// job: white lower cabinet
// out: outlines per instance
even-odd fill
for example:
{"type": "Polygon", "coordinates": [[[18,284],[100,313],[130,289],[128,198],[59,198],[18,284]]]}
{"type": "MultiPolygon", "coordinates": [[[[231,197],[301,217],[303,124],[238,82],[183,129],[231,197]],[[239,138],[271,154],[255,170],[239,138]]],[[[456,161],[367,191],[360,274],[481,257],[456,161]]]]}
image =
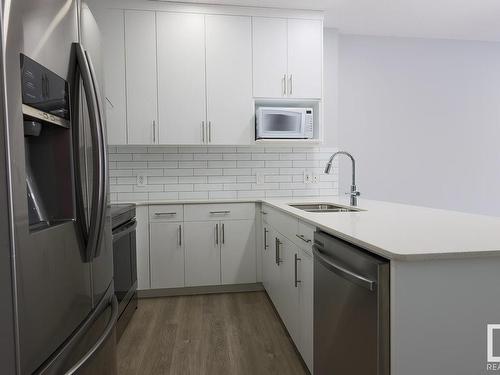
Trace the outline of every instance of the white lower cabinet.
{"type": "Polygon", "coordinates": [[[183,231],[183,223],[179,222],[169,223],[171,222],[152,222],[150,225],[150,230],[151,288],[168,288],[183,287],[185,282],[184,277],[185,277],[184,268],[185,263],[184,254],[183,231]]]}
{"type": "Polygon", "coordinates": [[[278,242],[276,243],[277,249],[278,264],[279,274],[279,287],[278,310],[285,325],[291,337],[298,347],[297,343],[299,338],[298,319],[299,307],[298,290],[295,284],[295,255],[298,250],[294,244],[282,235],[277,234],[278,242]]]}
{"type": "Polygon", "coordinates": [[[220,267],[221,263],[220,240],[220,224],[216,221],[205,221],[201,222],[185,222],[185,254],[186,286],[217,285],[221,283],[221,276],[220,267]]]}
{"type": "Polygon", "coordinates": [[[231,284],[256,283],[256,262],[255,239],[255,220],[236,220],[234,221],[224,221],[220,222],[221,228],[221,284],[231,284]]]}
{"type": "Polygon", "coordinates": [[[301,354],[310,371],[312,372],[313,350],[313,259],[311,253],[310,242],[303,241],[304,245],[299,246],[275,229],[271,224],[274,219],[270,215],[268,219],[263,221],[263,242],[262,255],[263,283],[265,288],[297,348],[301,354]]]}

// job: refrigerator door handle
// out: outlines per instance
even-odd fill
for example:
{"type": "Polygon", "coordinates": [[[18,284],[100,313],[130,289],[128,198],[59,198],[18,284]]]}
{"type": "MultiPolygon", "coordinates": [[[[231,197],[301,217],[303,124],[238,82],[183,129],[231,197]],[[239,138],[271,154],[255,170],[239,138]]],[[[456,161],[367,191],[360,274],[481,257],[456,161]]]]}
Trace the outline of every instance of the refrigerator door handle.
{"type": "Polygon", "coordinates": [[[112,333],[116,323],[118,316],[118,312],[119,312],[117,299],[115,295],[112,296],[111,306],[112,310],[111,313],[111,317],[107,325],[102,334],[99,338],[86,354],[70,369],[66,373],[66,375],[70,375],[78,373],[79,369],[90,359],[92,358],[95,353],[99,350],[104,343],[112,333]]]}
{"type": "Polygon", "coordinates": [[[106,219],[108,184],[108,166],[106,142],[106,133],[104,123],[103,111],[104,107],[101,97],[94,67],[89,53],[85,50],[85,55],[91,75],[93,85],[92,85],[97,104],[97,110],[99,131],[101,139],[100,143],[101,147],[99,150],[101,155],[100,160],[102,164],[101,175],[101,185],[102,189],[100,191],[100,206],[101,210],[100,213],[101,223],[97,245],[93,254],[93,258],[99,257],[101,248],[99,245],[102,227],[106,219]]]}
{"type": "Polygon", "coordinates": [[[90,261],[97,256],[103,223],[106,210],[105,203],[106,196],[107,166],[107,156],[105,146],[103,122],[99,94],[96,83],[95,75],[90,58],[80,43],[74,43],[76,52],[76,58],[82,80],[89,113],[93,153],[93,171],[95,175],[93,179],[92,200],[92,206],[86,246],[86,261],[90,261]]]}

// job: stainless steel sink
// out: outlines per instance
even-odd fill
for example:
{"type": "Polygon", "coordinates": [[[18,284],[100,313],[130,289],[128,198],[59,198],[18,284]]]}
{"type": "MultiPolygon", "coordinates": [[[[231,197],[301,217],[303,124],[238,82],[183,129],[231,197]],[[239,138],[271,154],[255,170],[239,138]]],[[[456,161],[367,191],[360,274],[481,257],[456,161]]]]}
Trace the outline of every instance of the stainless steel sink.
{"type": "Polygon", "coordinates": [[[338,205],[326,203],[306,203],[304,204],[289,204],[289,206],[309,212],[319,212],[323,213],[334,212],[358,212],[363,210],[351,207],[346,207],[338,205]]]}

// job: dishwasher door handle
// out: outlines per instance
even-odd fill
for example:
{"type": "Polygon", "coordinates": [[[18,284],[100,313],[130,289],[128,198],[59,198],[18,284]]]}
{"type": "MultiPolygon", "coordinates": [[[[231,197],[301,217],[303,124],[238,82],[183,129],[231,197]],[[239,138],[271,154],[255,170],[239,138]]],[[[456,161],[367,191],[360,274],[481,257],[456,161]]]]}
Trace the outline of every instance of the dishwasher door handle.
{"type": "Polygon", "coordinates": [[[354,283],[362,287],[371,291],[375,291],[377,282],[362,276],[355,273],[334,262],[323,254],[316,245],[313,245],[313,252],[315,257],[327,268],[341,277],[354,283]]]}

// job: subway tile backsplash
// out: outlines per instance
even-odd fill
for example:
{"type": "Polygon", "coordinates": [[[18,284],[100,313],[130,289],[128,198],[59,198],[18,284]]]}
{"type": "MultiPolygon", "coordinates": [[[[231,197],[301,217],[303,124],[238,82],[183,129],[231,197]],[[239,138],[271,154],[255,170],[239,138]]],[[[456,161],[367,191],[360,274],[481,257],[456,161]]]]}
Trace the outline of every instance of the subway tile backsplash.
{"type": "Polygon", "coordinates": [[[325,195],[338,195],[338,167],[334,168],[331,175],[325,175],[323,171],[327,160],[337,148],[319,147],[261,147],[257,146],[239,147],[194,146],[190,147],[160,146],[109,146],[110,184],[111,198],[112,202],[144,201],[190,199],[227,199],[277,197],[307,197],[325,195]],[[318,176],[318,183],[304,183],[304,174],[306,173],[318,176]],[[146,186],[137,186],[137,175],[145,176],[146,186]]]}

